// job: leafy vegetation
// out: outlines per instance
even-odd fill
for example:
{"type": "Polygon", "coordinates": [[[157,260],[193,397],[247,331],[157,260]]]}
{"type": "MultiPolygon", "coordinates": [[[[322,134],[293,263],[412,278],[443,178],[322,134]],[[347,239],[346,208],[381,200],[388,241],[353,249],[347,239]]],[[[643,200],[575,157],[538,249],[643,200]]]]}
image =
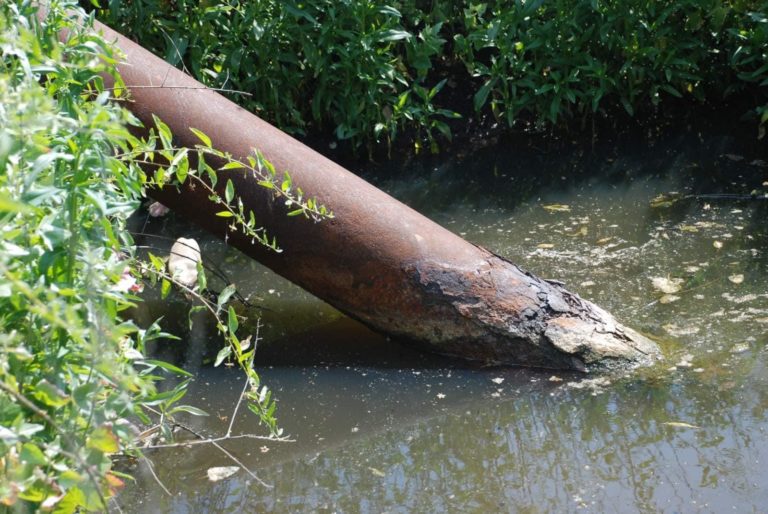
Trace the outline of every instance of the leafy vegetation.
{"type": "Polygon", "coordinates": [[[510,126],[561,127],[598,118],[645,115],[674,104],[715,106],[730,98],[743,97],[763,135],[768,114],[768,4],[765,0],[652,2],[589,0],[455,2],[445,0],[355,1],[309,0],[302,2],[267,0],[178,0],[136,0],[129,2],[104,2],[98,16],[175,64],[182,65],[209,86],[232,88],[254,95],[235,99],[285,130],[298,133],[332,130],[338,140],[350,140],[354,145],[388,141],[405,132],[419,144],[426,142],[436,151],[440,137],[451,138],[451,119],[487,118],[510,126]]]}
{"type": "MultiPolygon", "coordinates": [[[[150,255],[149,262],[140,262],[124,223],[150,187],[194,180],[210,190],[210,200],[222,206],[219,215],[231,218],[233,230],[241,230],[263,244],[278,249],[238,198],[226,175],[244,169],[258,177],[261,184],[296,207],[291,214],[322,219],[331,213],[307,197],[257,153],[242,163],[212,148],[206,134],[196,131],[201,143],[194,149],[171,147],[172,134],[159,119],[147,139],[136,138],[127,128],[139,122],[110,97],[125,91],[113,65],[120,57],[108,43],[87,28],[92,22],[70,2],[53,2],[44,20],[38,22],[35,4],[20,0],[0,3],[0,315],[0,508],[21,512],[44,509],[56,512],[106,511],[109,498],[121,487],[126,477],[113,468],[113,456],[123,453],[137,454],[138,424],[148,424],[169,438],[177,414],[203,414],[198,408],[181,404],[191,375],[171,364],[154,360],[146,353],[146,343],[157,338],[172,338],[156,325],[140,328],[126,317],[126,311],[141,299],[136,295],[143,279],[160,284],[164,295],[170,293],[173,281],[161,259],[150,255]],[[177,385],[158,387],[158,382],[169,375],[177,385]],[[209,156],[224,164],[215,170],[206,160],[209,156]],[[218,175],[226,187],[214,190],[218,175]],[[69,34],[64,42],[58,40],[63,30],[69,34]],[[107,78],[118,87],[106,87],[107,78]]],[[[214,301],[204,298],[205,276],[201,269],[197,285],[184,289],[215,317],[226,342],[218,361],[232,360],[247,374],[245,396],[273,438],[280,436],[273,397],[252,368],[255,345],[237,333],[240,320],[228,301],[236,292],[231,284],[214,301]]]]}

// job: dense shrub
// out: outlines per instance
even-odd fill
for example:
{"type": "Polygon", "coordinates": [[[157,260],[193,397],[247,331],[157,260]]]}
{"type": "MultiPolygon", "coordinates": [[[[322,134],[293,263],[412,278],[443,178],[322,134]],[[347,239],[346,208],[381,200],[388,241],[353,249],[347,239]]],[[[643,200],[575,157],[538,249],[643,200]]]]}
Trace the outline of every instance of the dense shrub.
{"type": "Polygon", "coordinates": [[[314,0],[300,4],[275,0],[235,1],[216,2],[140,0],[129,2],[112,1],[102,15],[106,22],[133,37],[174,64],[183,65],[198,79],[209,85],[243,91],[254,96],[234,96],[235,100],[288,131],[302,133],[312,124],[324,128],[330,125],[338,139],[364,140],[372,136],[394,136],[399,127],[414,126],[430,139],[434,129],[449,135],[442,118],[453,117],[454,113],[433,109],[431,100],[440,88],[438,79],[426,80],[431,59],[440,54],[443,40],[428,34],[414,35],[404,29],[401,13],[395,8],[380,2],[337,2],[333,0],[314,0]]]}
{"type": "Polygon", "coordinates": [[[192,310],[209,310],[226,342],[216,359],[237,364],[246,375],[245,401],[273,437],[281,436],[274,414],[275,402],[253,368],[255,341],[237,336],[239,316],[228,302],[235,293],[234,285],[227,285],[214,301],[204,297],[205,273],[199,264],[195,284],[180,284],[170,275],[162,258],[149,254],[147,263],[138,259],[126,223],[149,187],[193,181],[210,191],[209,198],[221,208],[217,215],[231,218],[233,230],[242,230],[255,241],[277,248],[236,193],[228,173],[245,168],[261,179],[259,183],[296,208],[290,215],[304,215],[319,220],[331,213],[292,187],[288,175],[281,176],[257,152],[241,163],[211,147],[209,137],[196,130],[201,143],[195,149],[173,148],[171,131],[158,119],[146,140],[134,137],[127,128],[139,122],[117,102],[125,89],[114,65],[122,56],[91,29],[91,21],[69,1],[51,2],[47,15],[37,20],[37,3],[20,0],[0,4],[0,333],[0,510],[69,512],[106,511],[108,499],[122,486],[124,476],[113,469],[114,454],[139,455],[139,424],[146,424],[170,441],[176,413],[203,414],[198,408],[179,404],[191,375],[171,364],[154,360],[145,351],[148,340],[171,337],[156,326],[138,327],[125,314],[137,301],[142,278],[158,285],[164,298],[171,293],[173,281],[198,303],[192,310]],[[155,384],[169,373],[180,379],[159,391],[155,384]],[[221,193],[213,189],[218,176],[224,186],[221,193]],[[149,175],[138,164],[153,162],[149,175]],[[222,165],[214,170],[207,158],[222,165]]]}
{"type": "Polygon", "coordinates": [[[113,71],[104,62],[117,57],[99,37],[85,34],[56,6],[44,24],[38,24],[28,2],[4,2],[0,7],[0,229],[0,427],[0,503],[21,513],[42,507],[73,513],[76,509],[105,510],[105,501],[122,482],[112,470],[111,456],[135,436],[131,416],[143,416],[142,408],[157,398],[150,364],[134,366],[152,332],[142,331],[119,314],[131,305],[130,247],[122,230],[124,221],[137,204],[142,182],[137,168],[122,164],[112,154],[130,138],[125,126],[129,116],[120,108],[106,102],[106,96],[95,97],[104,85],[99,73],[113,71]],[[66,44],[57,42],[57,33],[66,27],[74,32],[66,44]]]}
{"type": "Polygon", "coordinates": [[[768,13],[766,2],[729,3],[719,0],[659,2],[558,0],[550,2],[536,1],[520,3],[510,9],[508,1],[474,5],[464,10],[464,24],[455,37],[457,56],[462,59],[471,75],[483,80],[474,97],[476,109],[489,105],[493,112],[511,125],[523,113],[532,114],[553,124],[578,116],[603,110],[611,111],[619,104],[630,114],[673,97],[716,103],[725,96],[744,89],[744,81],[757,82],[768,80],[767,54],[765,32],[768,27],[764,15],[751,10],[759,8],[768,13]]]}
{"type": "Polygon", "coordinates": [[[184,64],[196,77],[213,86],[243,90],[254,95],[234,99],[292,132],[333,129],[338,139],[351,139],[356,143],[392,137],[409,128],[415,138],[430,141],[440,132],[451,135],[445,122],[461,114],[489,113],[513,127],[520,119],[552,125],[564,124],[598,113],[647,113],[671,98],[714,104],[733,94],[747,94],[753,98],[753,110],[765,124],[768,108],[767,2],[763,0],[727,1],[544,0],[471,2],[399,0],[308,0],[302,3],[273,0],[176,0],[111,0],[99,16],[177,65],[184,64]],[[466,105],[457,101],[467,89],[474,101],[466,105]],[[456,94],[443,93],[446,77],[456,94]]]}

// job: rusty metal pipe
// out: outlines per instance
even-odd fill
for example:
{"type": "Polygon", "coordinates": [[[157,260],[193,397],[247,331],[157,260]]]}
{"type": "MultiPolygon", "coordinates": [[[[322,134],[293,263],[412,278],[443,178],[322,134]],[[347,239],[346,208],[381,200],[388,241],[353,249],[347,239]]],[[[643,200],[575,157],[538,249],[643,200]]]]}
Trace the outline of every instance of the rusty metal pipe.
{"type": "Polygon", "coordinates": [[[246,174],[233,171],[228,175],[245,204],[277,239],[284,252],[277,254],[228,229],[227,221],[214,215],[219,209],[200,188],[169,188],[151,193],[155,198],[338,309],[378,331],[421,344],[437,352],[489,364],[524,365],[551,368],[589,370],[605,365],[648,363],[659,354],[654,342],[619,324],[608,313],[559,286],[536,277],[484,249],[467,242],[230,101],[99,22],[95,27],[120,48],[126,58],[118,67],[133,100],[126,105],[148,127],[154,113],[170,127],[178,144],[191,147],[198,141],[188,128],[199,128],[212,139],[213,146],[243,160],[257,149],[281,171],[289,171],[295,184],[333,210],[335,219],[317,224],[300,217],[285,217],[286,208],[246,174]]]}

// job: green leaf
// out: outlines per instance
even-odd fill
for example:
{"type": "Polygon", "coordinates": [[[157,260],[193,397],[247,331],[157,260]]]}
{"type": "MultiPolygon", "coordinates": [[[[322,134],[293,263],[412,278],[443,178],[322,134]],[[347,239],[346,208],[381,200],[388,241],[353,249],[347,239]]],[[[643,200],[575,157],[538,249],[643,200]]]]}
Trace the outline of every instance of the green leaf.
{"type": "Polygon", "coordinates": [[[66,469],[59,475],[58,480],[59,484],[66,489],[69,489],[83,482],[85,478],[77,472],[71,469],[66,469]]]}
{"type": "Polygon", "coordinates": [[[383,6],[378,9],[379,13],[387,15],[394,17],[399,18],[402,16],[400,12],[395,8],[390,6],[383,6]]]}
{"type": "Polygon", "coordinates": [[[216,213],[216,216],[225,218],[229,218],[234,216],[234,214],[232,212],[228,211],[221,211],[216,213]]]}
{"type": "Polygon", "coordinates": [[[402,109],[406,103],[409,96],[409,91],[408,91],[401,93],[398,98],[398,101],[396,105],[396,110],[399,110],[398,111],[402,109]]]}
{"type": "Polygon", "coordinates": [[[235,334],[239,326],[239,322],[238,321],[237,316],[232,306],[229,306],[228,311],[228,326],[230,334],[235,334]]]}
{"type": "Polygon", "coordinates": [[[447,79],[443,79],[435,86],[429,91],[428,98],[429,100],[433,99],[436,94],[442,89],[447,82],[447,79]]]}
{"type": "Polygon", "coordinates": [[[163,278],[162,280],[161,287],[161,298],[164,299],[167,297],[171,290],[172,283],[167,279],[163,278]]]}
{"type": "Polygon", "coordinates": [[[158,118],[157,116],[153,115],[154,124],[157,129],[163,148],[168,149],[172,147],[172,133],[169,127],[158,118]]]}
{"type": "Polygon", "coordinates": [[[154,360],[150,359],[141,361],[142,363],[158,367],[175,374],[181,376],[192,377],[192,374],[174,365],[164,361],[154,360]]]}
{"type": "Polygon", "coordinates": [[[33,465],[43,465],[47,464],[48,460],[45,456],[41,449],[36,445],[32,443],[25,443],[22,447],[19,457],[23,461],[33,465]]]}
{"type": "Polygon", "coordinates": [[[382,31],[377,41],[385,42],[386,41],[397,41],[406,39],[409,40],[413,37],[410,33],[404,30],[392,29],[382,31]]]}
{"type": "Polygon", "coordinates": [[[186,412],[193,415],[198,416],[208,416],[208,413],[196,407],[188,405],[180,405],[176,406],[169,411],[169,414],[173,414],[179,412],[186,412]]]}
{"type": "Polygon", "coordinates": [[[45,405],[51,407],[57,408],[69,403],[70,398],[64,394],[61,390],[46,380],[43,380],[36,385],[32,394],[33,397],[45,405]]]}
{"type": "Polygon", "coordinates": [[[155,270],[159,272],[163,272],[165,268],[165,263],[160,257],[156,256],[150,252],[148,255],[151,263],[155,269],[155,270]]]}
{"type": "Polygon", "coordinates": [[[284,178],[281,185],[281,191],[285,193],[289,191],[292,183],[291,178],[288,172],[284,173],[284,178]]]}
{"type": "Polygon", "coordinates": [[[119,451],[118,439],[109,427],[99,427],[91,433],[86,442],[86,447],[88,448],[97,450],[105,454],[113,453],[119,451]]]}
{"type": "Polygon", "coordinates": [[[34,485],[26,489],[19,493],[19,498],[30,502],[42,502],[46,496],[46,492],[43,488],[38,485],[34,485]]]}
{"type": "Polygon", "coordinates": [[[485,104],[492,87],[492,81],[488,80],[490,81],[486,81],[476,93],[473,100],[475,110],[479,111],[485,104]]]}
{"type": "Polygon", "coordinates": [[[217,355],[214,363],[214,367],[217,367],[226,359],[232,354],[232,348],[230,345],[226,345],[219,351],[217,355]]]}
{"type": "Polygon", "coordinates": [[[70,488],[63,498],[57,504],[52,514],[74,514],[80,507],[85,506],[86,498],[81,489],[77,487],[70,488]]]}
{"type": "Polygon", "coordinates": [[[198,261],[196,268],[197,268],[198,280],[198,287],[201,292],[207,289],[207,277],[204,266],[203,267],[202,261],[198,261]]]}
{"type": "Polygon", "coordinates": [[[210,138],[204,133],[201,131],[197,129],[193,128],[190,127],[190,129],[201,141],[205,147],[210,148],[212,147],[212,142],[210,138]]]}
{"type": "Polygon", "coordinates": [[[185,158],[180,161],[177,166],[175,174],[177,179],[178,179],[179,183],[183,184],[188,176],[189,168],[189,159],[185,157],[185,158]]]}
{"type": "Polygon", "coordinates": [[[225,199],[227,204],[231,204],[233,197],[234,199],[234,187],[233,183],[231,179],[227,179],[225,190],[225,199]]]}
{"type": "Polygon", "coordinates": [[[236,287],[234,284],[230,284],[223,289],[219,295],[217,301],[217,306],[220,308],[229,300],[236,291],[236,287]]]}
{"type": "Polygon", "coordinates": [[[230,161],[226,163],[221,167],[218,169],[222,171],[224,170],[237,169],[242,169],[246,167],[241,163],[237,161],[231,160],[230,161]]]}
{"type": "Polygon", "coordinates": [[[8,197],[7,195],[0,193],[0,212],[8,212],[25,213],[34,212],[32,208],[24,204],[16,202],[8,197]]]}

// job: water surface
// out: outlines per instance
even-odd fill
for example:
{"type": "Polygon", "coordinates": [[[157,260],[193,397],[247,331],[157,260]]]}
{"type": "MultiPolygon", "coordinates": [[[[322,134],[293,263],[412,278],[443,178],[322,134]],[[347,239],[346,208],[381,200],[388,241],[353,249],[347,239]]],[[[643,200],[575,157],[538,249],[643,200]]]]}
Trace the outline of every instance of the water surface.
{"type": "MultiPolygon", "coordinates": [[[[461,159],[436,159],[407,166],[402,172],[373,168],[367,174],[378,185],[451,230],[543,276],[564,281],[569,288],[606,308],[626,323],[661,340],[666,359],[656,367],[624,376],[593,379],[558,372],[474,367],[414,351],[371,332],[215,240],[174,219],[150,222],[146,230],[200,238],[206,262],[217,264],[257,304],[264,307],[258,371],[278,396],[280,423],[296,442],[284,443],[238,439],[223,444],[269,486],[261,485],[242,471],[220,482],[209,482],[206,469],[233,464],[214,446],[148,451],[156,475],[172,495],[166,494],[144,465],[134,470],[137,481],[118,500],[124,512],[649,512],[765,512],[768,501],[768,294],[768,202],[686,197],[665,208],[653,208],[650,201],[660,194],[748,193],[768,179],[768,155],[751,137],[683,131],[661,141],[591,147],[560,144],[555,151],[534,147],[510,149],[502,144],[461,159]]],[[[201,318],[181,342],[162,343],[158,354],[175,359],[198,374],[188,398],[212,415],[186,420],[199,432],[213,436],[225,433],[243,382],[237,370],[208,364],[217,349],[212,327],[201,318]]],[[[162,314],[179,331],[187,325],[183,301],[149,301],[139,317],[145,321],[162,314]]],[[[261,433],[255,417],[242,408],[234,424],[234,433],[261,433]]]]}

